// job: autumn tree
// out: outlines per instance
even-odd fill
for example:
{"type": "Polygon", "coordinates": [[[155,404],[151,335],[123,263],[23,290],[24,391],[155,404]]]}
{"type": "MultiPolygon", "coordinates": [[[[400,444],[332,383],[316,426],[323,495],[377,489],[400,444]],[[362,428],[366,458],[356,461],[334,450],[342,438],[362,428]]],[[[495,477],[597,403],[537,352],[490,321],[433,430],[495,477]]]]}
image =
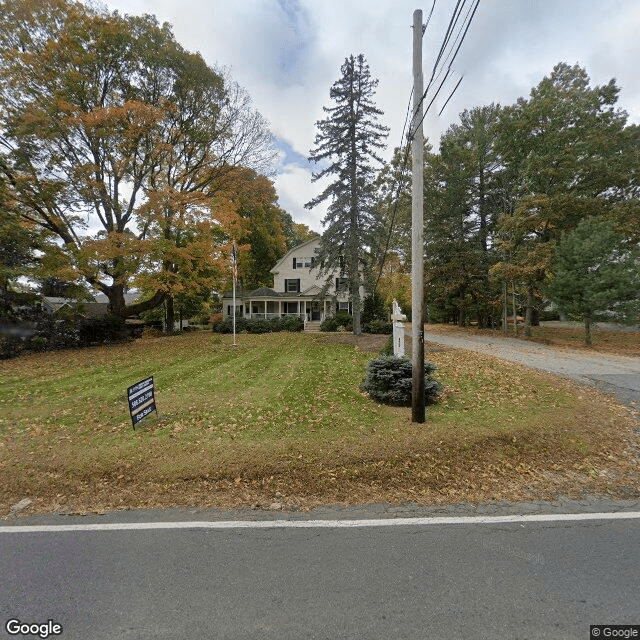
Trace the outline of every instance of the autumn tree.
{"type": "Polygon", "coordinates": [[[375,174],[374,163],[383,163],[377,152],[385,147],[384,141],[388,134],[388,128],[378,123],[378,119],[382,112],[373,101],[377,80],[372,79],[364,55],[347,57],[341,68],[342,77],[331,86],[330,97],[335,105],[323,108],[328,117],[317,122],[318,133],[309,159],[325,167],[313,175],[314,182],[325,177],[333,177],[333,182],[317,197],[305,204],[305,208],[312,208],[329,199],[330,203],[323,224],[326,228],[323,234],[319,258],[325,272],[330,273],[344,265],[352,306],[354,335],[361,332],[361,305],[360,288],[363,284],[363,273],[369,266],[366,249],[371,247],[375,235],[381,231],[376,214],[374,185],[375,174]]]}
{"type": "Polygon", "coordinates": [[[560,63],[533,89],[528,99],[522,98],[506,110],[500,124],[501,138],[500,151],[505,172],[513,186],[514,207],[502,214],[498,227],[503,258],[494,273],[507,272],[527,286],[526,329],[529,334],[534,300],[549,275],[556,241],[562,232],[570,232],[586,217],[620,217],[620,211],[637,211],[638,186],[637,151],[633,151],[630,142],[634,137],[626,129],[627,114],[615,107],[619,91],[614,80],[602,86],[591,87],[588,75],[583,68],[560,63]]]}
{"type": "Polygon", "coordinates": [[[78,276],[109,297],[110,311],[119,317],[153,308],[166,298],[201,284],[188,267],[194,260],[206,262],[205,270],[223,266],[231,236],[239,223],[237,204],[227,197],[227,173],[237,166],[252,166],[262,171],[269,163],[273,152],[266,124],[251,107],[244,92],[206,64],[200,55],[186,52],[175,40],[168,24],[160,25],[153,16],[123,16],[63,0],[0,0],[3,21],[0,25],[0,172],[6,181],[16,213],[26,222],[58,238],[60,252],[58,270],[78,276]],[[152,291],[146,299],[126,308],[123,291],[137,283],[152,291]]]}

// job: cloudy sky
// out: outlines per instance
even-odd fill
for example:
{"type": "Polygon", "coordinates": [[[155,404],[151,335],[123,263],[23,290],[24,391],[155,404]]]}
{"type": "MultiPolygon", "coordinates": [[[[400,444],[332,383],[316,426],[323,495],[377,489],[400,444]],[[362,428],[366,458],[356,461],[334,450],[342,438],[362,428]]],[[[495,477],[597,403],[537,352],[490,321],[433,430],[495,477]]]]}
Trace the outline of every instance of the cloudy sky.
{"type": "MultiPolygon", "coordinates": [[[[364,53],[373,77],[380,79],[375,101],[384,112],[382,123],[390,127],[388,158],[399,143],[412,84],[412,17],[414,9],[422,9],[425,22],[433,1],[381,0],[105,0],[108,7],[132,14],[150,13],[172,24],[177,40],[187,49],[200,52],[210,65],[227,67],[235,79],[248,90],[258,111],[268,120],[282,152],[275,183],[281,205],[298,220],[321,232],[322,208],[306,211],[302,205],[320,192],[319,183],[311,184],[311,167],[306,160],[315,138],[315,122],[323,117],[322,106],[330,106],[329,87],[340,77],[340,66],[350,54],[364,53]]],[[[451,88],[462,75],[462,84],[439,118],[437,114],[448,96],[446,87],[425,121],[425,134],[435,143],[463,109],[495,102],[506,105],[525,95],[560,61],[585,66],[594,84],[602,84],[615,77],[621,90],[619,104],[634,122],[640,122],[640,37],[640,0],[482,0],[453,68],[451,88]]],[[[423,42],[425,73],[432,68],[456,0],[438,0],[423,42]]]]}

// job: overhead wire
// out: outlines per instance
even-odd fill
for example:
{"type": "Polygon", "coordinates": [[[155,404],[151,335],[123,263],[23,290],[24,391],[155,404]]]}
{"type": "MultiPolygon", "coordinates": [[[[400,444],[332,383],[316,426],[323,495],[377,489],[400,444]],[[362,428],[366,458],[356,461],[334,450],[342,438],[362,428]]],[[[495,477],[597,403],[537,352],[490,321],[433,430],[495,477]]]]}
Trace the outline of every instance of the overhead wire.
{"type": "MultiPolygon", "coordinates": [[[[438,96],[450,74],[452,66],[463,44],[480,2],[477,0],[469,7],[463,20],[439,70],[438,69],[466,4],[468,0],[457,0],[436,59],[433,66],[429,82],[414,111],[412,121],[425,100],[433,83],[439,79],[446,65],[447,68],[445,75],[419,121],[412,132],[410,124],[406,143],[404,157],[399,170],[400,176],[407,166],[410,145],[418,128],[422,123],[429,109],[438,96]]],[[[395,200],[386,241],[374,289],[377,290],[378,285],[386,259],[400,199],[400,192],[405,182],[394,176],[394,183],[391,189],[392,198],[388,204],[391,209],[391,202],[395,200]],[[393,199],[393,191],[397,187],[396,197],[393,199]]],[[[440,115],[459,87],[464,76],[461,76],[437,115],[440,115]]],[[[412,89],[401,138],[403,142],[414,90],[412,89]]],[[[429,24],[437,1],[434,0],[426,22],[422,29],[423,36],[429,24]]]]}
{"type": "MultiPolygon", "coordinates": [[[[431,100],[428,106],[424,111],[420,120],[413,129],[409,139],[412,139],[419,126],[421,125],[428,112],[428,110],[438,96],[451,70],[453,64],[459,52],[468,32],[481,0],[476,0],[470,16],[468,11],[462,25],[464,29],[462,36],[448,65],[444,80],[440,84],[437,90],[431,100]]],[[[436,61],[430,81],[414,113],[417,112],[426,97],[435,76],[436,61]]],[[[456,12],[461,1],[464,4],[459,8],[462,9],[466,0],[459,0],[455,10],[456,12]]],[[[445,40],[450,40],[450,29],[448,28],[445,40]]],[[[455,92],[461,82],[459,81],[451,95],[455,92]]],[[[451,24],[457,22],[452,15],[451,24]]],[[[441,54],[439,54],[438,59],[441,59],[441,54]]],[[[454,40],[454,46],[458,39],[454,40]]],[[[441,46],[441,51],[444,49],[441,46]]]]}

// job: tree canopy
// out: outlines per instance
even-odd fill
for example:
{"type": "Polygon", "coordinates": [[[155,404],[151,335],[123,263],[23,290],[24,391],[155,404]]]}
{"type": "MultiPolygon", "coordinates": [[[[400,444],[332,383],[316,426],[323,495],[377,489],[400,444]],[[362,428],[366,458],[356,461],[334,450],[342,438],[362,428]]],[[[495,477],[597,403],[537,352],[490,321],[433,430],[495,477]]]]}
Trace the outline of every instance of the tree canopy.
{"type": "Polygon", "coordinates": [[[166,297],[202,288],[203,278],[224,273],[231,239],[242,231],[240,208],[235,181],[245,168],[265,173],[275,156],[266,122],[252,109],[247,94],[223,74],[209,67],[200,55],[185,51],[176,41],[168,24],[159,24],[153,16],[126,16],[63,0],[0,0],[3,21],[0,25],[0,173],[6,185],[13,212],[24,222],[57,238],[59,271],[82,279],[108,296],[112,313],[120,316],[153,308],[166,297]],[[150,292],[147,299],[126,308],[124,290],[138,284],[150,292]]]}

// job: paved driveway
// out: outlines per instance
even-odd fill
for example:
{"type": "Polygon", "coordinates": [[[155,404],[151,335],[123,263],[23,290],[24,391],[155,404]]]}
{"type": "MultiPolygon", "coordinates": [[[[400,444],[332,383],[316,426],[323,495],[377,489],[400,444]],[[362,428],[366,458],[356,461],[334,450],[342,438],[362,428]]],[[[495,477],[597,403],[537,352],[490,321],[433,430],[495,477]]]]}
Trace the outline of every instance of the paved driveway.
{"type": "MultiPolygon", "coordinates": [[[[605,392],[615,394],[621,402],[640,410],[640,358],[605,354],[562,348],[556,348],[515,338],[509,338],[467,335],[441,332],[431,329],[428,324],[425,328],[425,340],[431,343],[469,350],[489,355],[568,378],[584,385],[595,387],[605,392]]],[[[408,324],[407,331],[410,335],[411,328],[408,324]]]]}

